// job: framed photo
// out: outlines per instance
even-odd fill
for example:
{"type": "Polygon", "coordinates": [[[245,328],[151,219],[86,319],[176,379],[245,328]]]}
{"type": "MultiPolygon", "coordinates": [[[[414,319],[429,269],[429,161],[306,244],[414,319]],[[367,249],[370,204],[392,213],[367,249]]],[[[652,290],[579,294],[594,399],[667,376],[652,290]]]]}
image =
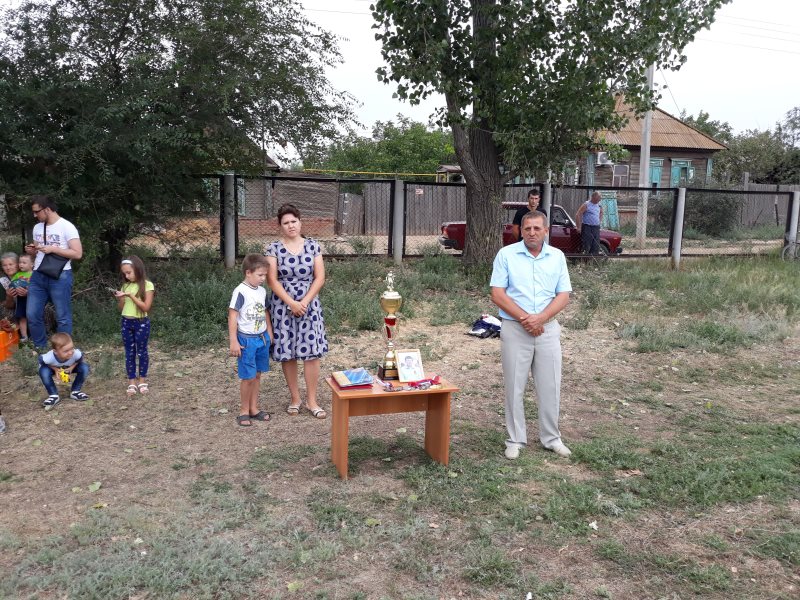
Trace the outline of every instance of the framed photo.
{"type": "Polygon", "coordinates": [[[419,349],[407,349],[396,351],[398,372],[400,382],[409,382],[418,381],[425,378],[420,351],[419,349]]]}

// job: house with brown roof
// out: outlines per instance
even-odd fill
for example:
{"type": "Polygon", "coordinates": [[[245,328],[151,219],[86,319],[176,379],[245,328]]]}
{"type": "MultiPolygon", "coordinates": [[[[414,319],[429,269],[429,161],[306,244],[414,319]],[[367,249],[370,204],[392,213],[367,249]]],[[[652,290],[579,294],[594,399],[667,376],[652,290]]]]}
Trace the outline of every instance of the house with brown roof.
{"type": "MultiPolygon", "coordinates": [[[[654,108],[652,115],[649,185],[661,188],[700,184],[710,178],[713,170],[713,158],[716,153],[727,148],[724,144],[683,122],[660,108],[654,108]]],[[[619,132],[599,131],[597,138],[624,148],[629,154],[624,160],[612,161],[607,152],[592,152],[579,162],[579,182],[584,185],[638,187],[642,128],[645,120],[636,118],[633,109],[619,96],[616,101],[616,111],[629,118],[626,124],[619,132]]]]}

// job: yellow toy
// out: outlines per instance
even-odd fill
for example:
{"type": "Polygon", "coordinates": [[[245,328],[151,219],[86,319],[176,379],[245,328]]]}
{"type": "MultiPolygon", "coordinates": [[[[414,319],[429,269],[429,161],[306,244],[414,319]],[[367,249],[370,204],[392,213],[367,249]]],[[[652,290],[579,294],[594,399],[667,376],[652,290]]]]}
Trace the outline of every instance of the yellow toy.
{"type": "Polygon", "coordinates": [[[69,372],[64,368],[63,368],[59,370],[59,376],[62,382],[66,383],[70,383],[70,379],[69,372]]]}

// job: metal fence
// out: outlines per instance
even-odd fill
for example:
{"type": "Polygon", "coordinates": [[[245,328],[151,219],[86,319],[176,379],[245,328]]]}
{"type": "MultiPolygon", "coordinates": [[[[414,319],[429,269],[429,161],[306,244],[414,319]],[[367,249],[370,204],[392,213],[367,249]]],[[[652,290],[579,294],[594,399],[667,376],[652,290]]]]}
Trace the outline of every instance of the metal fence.
{"type": "MultiPolygon", "coordinates": [[[[783,246],[787,228],[788,210],[792,196],[792,191],[778,192],[747,190],[727,190],[687,188],[681,253],[685,256],[699,256],[716,254],[729,255],[745,255],[778,253],[783,246]]],[[[663,220],[668,217],[662,214],[655,217],[663,220]]]]}
{"type": "Polygon", "coordinates": [[[352,254],[388,254],[391,250],[391,219],[395,182],[391,180],[350,180],[314,177],[238,177],[234,178],[237,210],[237,247],[239,255],[260,251],[281,234],[276,212],[284,204],[293,204],[301,214],[303,235],[319,240],[325,254],[341,255],[352,254]]]}
{"type": "MultiPolygon", "coordinates": [[[[233,177],[237,218],[235,231],[237,253],[262,252],[266,245],[280,236],[276,210],[284,203],[291,203],[301,211],[304,235],[318,239],[327,255],[387,255],[392,253],[393,210],[395,198],[404,203],[403,255],[416,256],[438,249],[442,223],[466,221],[466,188],[464,183],[440,183],[375,179],[347,179],[310,176],[233,177]]],[[[687,189],[682,255],[733,254],[760,254],[779,251],[785,237],[789,203],[794,186],[769,186],[750,184],[747,190],[687,189]]],[[[671,252],[671,235],[678,189],[644,189],[613,187],[559,186],[552,188],[552,203],[560,220],[568,215],[564,229],[570,229],[569,220],[595,189],[600,192],[604,209],[603,228],[620,233],[622,256],[668,256],[671,252]]],[[[151,257],[219,256],[224,245],[223,232],[224,197],[222,176],[205,177],[208,198],[157,224],[134,226],[128,242],[128,251],[151,257]],[[216,211],[203,210],[208,206],[220,206],[216,211]]],[[[29,234],[33,224],[26,206],[7,205],[5,238],[9,247],[29,234]]],[[[515,184],[504,187],[505,222],[510,223],[517,207],[525,205],[530,184],[515,184]]],[[[580,251],[577,243],[567,253],[580,251]]]]}

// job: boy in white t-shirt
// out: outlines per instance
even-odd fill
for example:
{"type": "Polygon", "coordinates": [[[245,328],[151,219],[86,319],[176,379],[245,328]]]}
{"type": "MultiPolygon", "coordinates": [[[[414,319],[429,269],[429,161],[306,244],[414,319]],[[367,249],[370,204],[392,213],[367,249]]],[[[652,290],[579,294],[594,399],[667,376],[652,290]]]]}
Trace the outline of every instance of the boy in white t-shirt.
{"type": "Polygon", "coordinates": [[[75,377],[71,387],[70,399],[81,401],[89,400],[89,396],[81,390],[82,386],[89,374],[90,368],[81,350],[75,347],[71,335],[61,332],[53,335],[50,339],[52,350],[43,354],[38,357],[39,369],[39,376],[49,395],[43,402],[44,409],[50,409],[60,402],[57,386],[54,380],[55,375],[60,376],[65,382],[69,381],[69,376],[74,373],[75,377]]]}
{"type": "Polygon", "coordinates": [[[271,417],[269,413],[259,410],[258,401],[261,373],[269,371],[269,353],[273,332],[271,320],[266,307],[266,290],[263,286],[268,270],[268,264],[265,256],[257,254],[247,254],[243,262],[244,281],[235,288],[229,305],[228,322],[230,349],[230,355],[238,357],[237,365],[240,384],[241,407],[237,422],[240,426],[251,426],[253,420],[269,421],[271,417]]]}

